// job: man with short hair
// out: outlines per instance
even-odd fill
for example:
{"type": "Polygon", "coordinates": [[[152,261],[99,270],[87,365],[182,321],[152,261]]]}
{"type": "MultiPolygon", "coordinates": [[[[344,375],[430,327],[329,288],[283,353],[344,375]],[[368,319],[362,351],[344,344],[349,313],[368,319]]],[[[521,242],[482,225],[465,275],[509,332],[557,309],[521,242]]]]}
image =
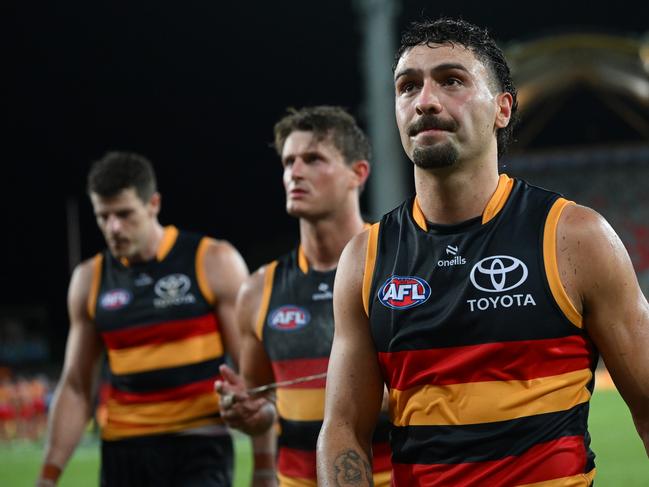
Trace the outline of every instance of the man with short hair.
{"type": "MultiPolygon", "coordinates": [[[[217,383],[217,390],[226,397],[221,404],[223,417],[229,425],[253,435],[269,430],[278,416],[280,433],[277,469],[280,486],[316,486],[315,448],[324,410],[325,375],[333,336],[333,283],[339,256],[346,243],[365,227],[359,208],[359,194],[369,174],[369,143],[351,115],[339,107],[317,106],[290,112],[275,125],[275,146],[284,168],[283,179],[286,195],[286,208],[289,215],[299,218],[300,244],[295,250],[264,266],[250,277],[241,289],[237,302],[237,317],[242,339],[241,368],[243,380],[222,366],[223,382],[217,383]],[[280,381],[275,397],[250,395],[245,387],[256,387],[280,381]]],[[[389,448],[387,442],[387,418],[379,423],[374,440],[374,479],[377,485],[390,485],[389,448]]]]}
{"type": "Polygon", "coordinates": [[[88,177],[88,192],[99,227],[109,248],[77,266],[71,280],[68,296],[70,323],[65,362],[50,414],[44,464],[38,485],[54,485],[77,444],[93,411],[92,389],[102,352],[106,350],[110,375],[110,392],[107,404],[107,421],[102,430],[101,464],[101,486],[229,486],[232,478],[232,445],[230,436],[220,417],[218,399],[212,391],[227,352],[236,364],[238,357],[238,335],[233,320],[236,293],[248,274],[247,267],[239,254],[229,243],[182,231],[173,226],[163,227],[158,220],[161,203],[153,168],[148,160],[134,153],[111,152],[93,164],[88,177]]]}
{"type": "Polygon", "coordinates": [[[370,463],[369,439],[381,404],[379,397],[385,383],[388,387],[394,485],[467,486],[561,485],[590,486],[596,471],[586,422],[599,351],[632,413],[645,447],[649,448],[649,311],[624,246],[602,217],[593,211],[498,172],[498,156],[505,149],[516,107],[516,94],[504,56],[485,30],[460,20],[442,19],[414,24],[404,33],[394,69],[397,124],[405,151],[414,164],[416,196],[385,215],[379,223],[353,239],[342,254],[336,280],[334,303],[336,330],[328,374],[325,418],[318,442],[318,478],[320,486],[371,485],[365,473],[370,463]]]}

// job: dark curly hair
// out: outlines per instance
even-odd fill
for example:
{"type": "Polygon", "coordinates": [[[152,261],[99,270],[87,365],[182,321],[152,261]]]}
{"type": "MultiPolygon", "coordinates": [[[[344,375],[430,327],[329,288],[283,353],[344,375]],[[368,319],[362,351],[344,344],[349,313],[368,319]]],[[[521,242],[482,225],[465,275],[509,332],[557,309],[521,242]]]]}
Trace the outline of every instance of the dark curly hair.
{"type": "Polygon", "coordinates": [[[134,188],[139,199],[144,202],[148,201],[157,190],[157,184],[154,169],[148,159],[138,154],[130,152],[119,152],[115,151],[106,153],[102,158],[92,163],[87,180],[87,190],[88,194],[94,193],[102,197],[111,197],[128,188],[134,188]]]}
{"type": "Polygon", "coordinates": [[[474,54],[490,71],[498,85],[499,90],[510,93],[513,99],[511,116],[509,124],[497,131],[498,155],[503,155],[508,148],[513,138],[513,130],[517,120],[516,114],[518,106],[517,97],[517,91],[512,79],[510,69],[503,53],[487,30],[460,19],[441,18],[431,21],[413,22],[402,34],[401,43],[396,53],[393,65],[393,73],[399,61],[404,53],[413,47],[421,45],[442,44],[460,45],[471,50],[474,54]]]}
{"type": "Polygon", "coordinates": [[[344,108],[336,106],[315,106],[299,109],[289,108],[287,114],[274,125],[274,147],[281,158],[284,145],[289,135],[295,131],[305,131],[312,132],[317,141],[330,137],[334,145],[342,154],[346,163],[350,164],[358,160],[369,160],[371,156],[370,144],[365,134],[358,125],[353,117],[344,108]]]}

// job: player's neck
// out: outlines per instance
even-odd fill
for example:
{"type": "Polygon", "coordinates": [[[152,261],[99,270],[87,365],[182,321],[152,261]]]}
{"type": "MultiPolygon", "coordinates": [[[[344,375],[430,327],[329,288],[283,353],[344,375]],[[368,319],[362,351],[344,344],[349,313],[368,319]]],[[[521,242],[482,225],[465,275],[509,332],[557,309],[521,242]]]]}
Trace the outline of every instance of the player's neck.
{"type": "Polygon", "coordinates": [[[164,234],[164,228],[157,220],[152,223],[152,227],[149,236],[149,238],[141,252],[129,260],[131,263],[146,262],[155,259],[161,244],[164,234]]]}
{"type": "Polygon", "coordinates": [[[415,167],[415,186],[419,205],[427,221],[442,224],[453,224],[462,222],[481,215],[497,187],[498,183],[498,177],[497,164],[492,163],[466,168],[448,169],[432,171],[428,171],[415,167]]]}
{"type": "Polygon", "coordinates": [[[351,238],[363,231],[364,224],[357,207],[355,211],[336,216],[329,219],[320,219],[316,221],[311,221],[304,219],[300,219],[300,245],[309,264],[314,270],[323,271],[331,270],[337,267],[338,260],[345,246],[351,238]]]}

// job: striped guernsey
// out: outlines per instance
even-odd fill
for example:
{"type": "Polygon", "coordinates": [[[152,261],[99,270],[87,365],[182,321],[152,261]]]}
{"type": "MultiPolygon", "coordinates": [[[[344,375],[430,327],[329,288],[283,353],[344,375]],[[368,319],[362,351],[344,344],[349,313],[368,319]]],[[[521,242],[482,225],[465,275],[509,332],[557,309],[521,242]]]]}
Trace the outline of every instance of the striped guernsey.
{"type": "MultiPolygon", "coordinates": [[[[283,381],[326,372],[334,333],[332,294],[335,270],[322,272],[311,269],[300,248],[267,265],[264,290],[257,328],[257,335],[263,343],[272,365],[276,381],[283,381]]],[[[316,486],[316,443],[324,415],[325,379],[319,379],[277,389],[277,407],[280,425],[278,468],[281,487],[316,486]]],[[[373,448],[374,458],[375,485],[390,485],[390,468],[387,417],[383,417],[377,426],[373,448]]]]}
{"type": "Polygon", "coordinates": [[[218,409],[218,397],[213,390],[213,384],[218,375],[218,366],[224,362],[222,341],[213,306],[215,298],[207,282],[202,261],[209,240],[196,235],[180,232],[174,227],[165,227],[163,238],[155,260],[133,265],[116,259],[107,251],[95,257],[93,290],[90,295],[89,309],[106,348],[110,373],[110,392],[107,404],[107,422],[102,432],[104,440],[115,440],[148,435],[194,431],[222,430],[218,409]]]}
{"type": "Polygon", "coordinates": [[[382,373],[389,390],[394,484],[400,486],[585,486],[591,484],[595,471],[587,424],[597,353],[582,327],[582,319],[561,285],[556,260],[556,229],[561,212],[570,202],[557,195],[501,174],[497,189],[481,217],[456,225],[435,225],[427,223],[415,198],[392,211],[370,230],[362,297],[368,315],[382,373]]]}

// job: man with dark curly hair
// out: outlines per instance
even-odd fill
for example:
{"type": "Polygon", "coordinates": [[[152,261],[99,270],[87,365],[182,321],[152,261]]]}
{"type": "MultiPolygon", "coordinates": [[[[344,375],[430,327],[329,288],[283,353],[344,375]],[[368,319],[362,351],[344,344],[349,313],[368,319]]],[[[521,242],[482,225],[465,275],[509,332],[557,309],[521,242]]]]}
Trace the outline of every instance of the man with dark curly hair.
{"type": "Polygon", "coordinates": [[[394,486],[440,486],[591,485],[596,471],[586,422],[599,352],[629,407],[645,448],[649,446],[649,310],[622,242],[599,214],[554,194],[498,172],[498,157],[507,147],[516,110],[516,93],[504,55],[485,30],[461,20],[442,19],[414,24],[404,33],[394,67],[396,116],[403,147],[413,163],[416,194],[350,242],[341,256],[334,292],[335,336],[328,372],[325,418],[318,442],[318,485],[370,485],[370,439],[385,384],[388,389],[394,486]]]}

